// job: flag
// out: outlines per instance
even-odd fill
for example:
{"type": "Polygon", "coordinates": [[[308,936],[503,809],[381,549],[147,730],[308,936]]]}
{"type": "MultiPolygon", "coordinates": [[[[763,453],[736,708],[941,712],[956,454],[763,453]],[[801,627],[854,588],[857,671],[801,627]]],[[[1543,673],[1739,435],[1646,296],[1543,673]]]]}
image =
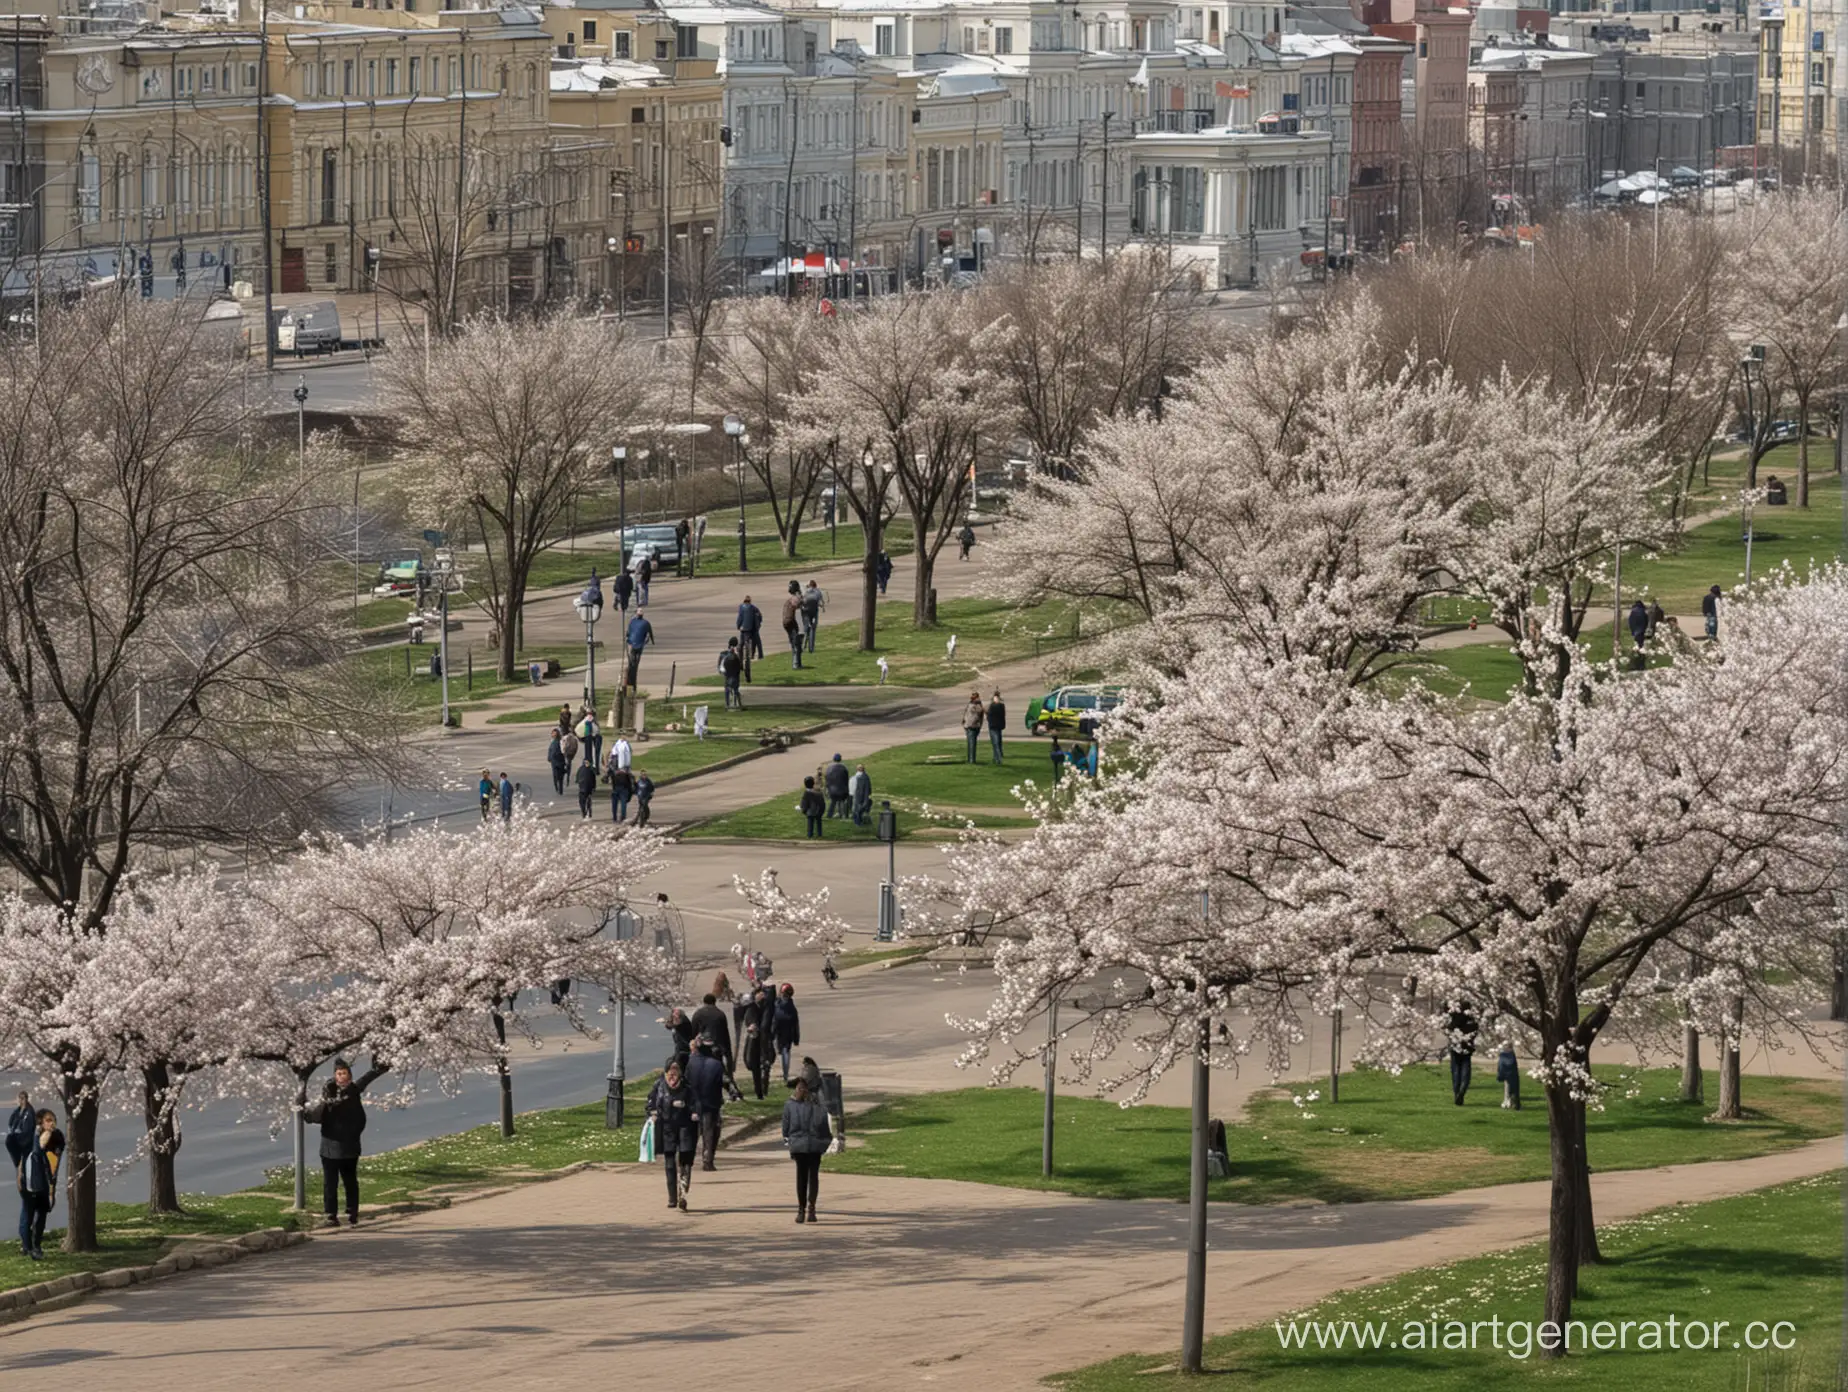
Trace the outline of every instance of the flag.
{"type": "Polygon", "coordinates": [[[1128,81],[1129,86],[1139,88],[1145,91],[1149,88],[1150,78],[1147,58],[1144,56],[1137,71],[1128,81]]]}

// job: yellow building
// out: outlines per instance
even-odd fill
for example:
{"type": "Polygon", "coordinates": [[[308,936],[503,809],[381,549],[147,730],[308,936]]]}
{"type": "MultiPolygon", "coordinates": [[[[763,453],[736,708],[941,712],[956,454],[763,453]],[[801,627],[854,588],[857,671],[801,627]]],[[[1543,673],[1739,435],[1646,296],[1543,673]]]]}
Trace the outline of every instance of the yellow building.
{"type": "Polygon", "coordinates": [[[1841,0],[1818,0],[1814,2],[1762,6],[1758,92],[1758,138],[1760,146],[1774,152],[1774,162],[1791,179],[1835,174],[1839,152],[1841,105],[1834,97],[1841,0]]]}

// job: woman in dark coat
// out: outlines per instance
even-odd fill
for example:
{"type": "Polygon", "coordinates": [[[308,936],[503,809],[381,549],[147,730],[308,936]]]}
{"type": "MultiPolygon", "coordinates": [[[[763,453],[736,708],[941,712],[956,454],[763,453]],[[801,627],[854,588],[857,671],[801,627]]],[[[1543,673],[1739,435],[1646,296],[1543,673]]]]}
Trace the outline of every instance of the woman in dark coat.
{"type": "Polygon", "coordinates": [[[768,1093],[774,1046],[772,1034],[774,1008],[767,993],[759,989],[745,1008],[740,1031],[742,1059],[751,1076],[755,1096],[762,1100],[768,1093]]]}
{"type": "Polygon", "coordinates": [[[825,1106],[819,1098],[811,1096],[808,1081],[797,1080],[793,1094],[785,1106],[782,1119],[783,1137],[795,1163],[798,1201],[797,1222],[815,1222],[820,1162],[833,1140],[825,1106]]]}
{"type": "Polygon", "coordinates": [[[790,1066],[791,1050],[801,1044],[799,1016],[795,1002],[793,985],[784,983],[775,1003],[772,1030],[776,1049],[781,1065],[783,1080],[786,1086],[790,1083],[790,1066]]]}
{"type": "Polygon", "coordinates": [[[647,1111],[654,1124],[655,1148],[664,1161],[670,1208],[689,1209],[687,1199],[699,1136],[698,1115],[693,1093],[684,1080],[679,1061],[669,1063],[648,1097],[647,1111]]]}

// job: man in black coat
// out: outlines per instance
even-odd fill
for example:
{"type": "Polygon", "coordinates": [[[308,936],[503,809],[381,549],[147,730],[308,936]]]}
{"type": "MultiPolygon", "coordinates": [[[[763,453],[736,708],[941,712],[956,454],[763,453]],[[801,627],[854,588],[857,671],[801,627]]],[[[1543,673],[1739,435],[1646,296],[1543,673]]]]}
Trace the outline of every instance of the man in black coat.
{"type": "Polygon", "coordinates": [[[1471,1083],[1472,1057],[1478,1033],[1478,1022],[1467,1002],[1461,1002],[1448,1014],[1447,1029],[1454,1103],[1458,1106],[1465,1105],[1465,1096],[1471,1083]]]}
{"type": "Polygon", "coordinates": [[[826,814],[828,818],[848,818],[850,813],[849,771],[838,752],[824,768],[824,783],[828,801],[826,814]]]}
{"type": "Polygon", "coordinates": [[[709,1035],[702,1035],[686,1066],[687,1082],[692,1095],[698,1119],[702,1170],[714,1170],[723,1101],[725,1072],[717,1053],[717,1042],[709,1035]]]}
{"type": "Polygon", "coordinates": [[[760,987],[755,990],[742,1018],[740,1049],[744,1063],[751,1076],[755,1096],[761,1100],[768,1095],[772,1061],[774,1054],[773,1027],[773,1004],[767,991],[760,987]]]}
{"type": "Polygon", "coordinates": [[[684,1066],[690,1054],[696,1033],[689,1018],[681,1008],[675,1007],[670,1012],[666,1024],[673,1043],[673,1057],[684,1066]]]}
{"type": "Polygon", "coordinates": [[[363,1087],[378,1075],[370,1072],[362,1082],[356,1083],[346,1060],[336,1060],[332,1081],[327,1083],[321,1099],[303,1109],[304,1120],[321,1126],[319,1153],[323,1168],[324,1214],[330,1227],[339,1227],[338,1206],[340,1187],[344,1184],[349,1227],[357,1225],[359,1203],[357,1165],[362,1151],[361,1137],[366,1125],[366,1115],[361,1098],[363,1087]]]}
{"type": "Polygon", "coordinates": [[[691,1014],[690,1023],[693,1039],[708,1037],[714,1041],[716,1052],[727,1076],[735,1072],[735,1060],[729,1023],[714,994],[708,993],[702,998],[702,1004],[691,1014]]]}

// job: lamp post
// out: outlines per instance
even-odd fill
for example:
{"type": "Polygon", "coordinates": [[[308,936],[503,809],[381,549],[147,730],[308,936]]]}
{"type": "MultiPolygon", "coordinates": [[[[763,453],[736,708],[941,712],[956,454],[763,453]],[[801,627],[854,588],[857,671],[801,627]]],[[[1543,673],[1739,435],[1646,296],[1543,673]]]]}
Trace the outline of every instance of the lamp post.
{"type": "Polygon", "coordinates": [[[737,478],[738,508],[738,559],[740,572],[748,572],[747,535],[743,482],[743,448],[747,437],[745,424],[739,416],[728,414],[723,419],[723,432],[732,439],[734,450],[734,467],[737,478]]]}
{"type": "Polygon", "coordinates": [[[305,377],[301,377],[292,394],[298,408],[298,477],[300,482],[305,482],[305,404],[310,394],[305,384],[305,377]]]}
{"type": "MultiPolygon", "coordinates": [[[[626,1073],[625,1049],[626,1001],[626,977],[619,969],[614,1000],[616,1016],[613,1069],[609,1076],[606,1100],[606,1129],[619,1130],[624,1126],[626,1073]]],[[[633,940],[639,936],[639,922],[634,913],[625,907],[614,913],[615,936],[619,942],[633,940]]]]}
{"type": "Polygon", "coordinates": [[[882,800],[876,823],[876,838],[888,846],[888,876],[879,888],[878,923],[876,936],[878,941],[889,942],[895,940],[897,924],[895,849],[897,834],[897,817],[889,800],[882,800]]]}
{"type": "Polygon", "coordinates": [[[627,451],[626,446],[618,445],[611,449],[612,469],[618,482],[619,494],[619,528],[618,545],[619,565],[626,565],[626,556],[624,550],[626,543],[626,467],[627,451]]]}
{"type": "Polygon", "coordinates": [[[596,702],[594,628],[603,607],[603,597],[597,573],[593,567],[589,583],[574,602],[573,607],[585,625],[587,662],[585,691],[587,704],[594,713],[596,702]]]}

